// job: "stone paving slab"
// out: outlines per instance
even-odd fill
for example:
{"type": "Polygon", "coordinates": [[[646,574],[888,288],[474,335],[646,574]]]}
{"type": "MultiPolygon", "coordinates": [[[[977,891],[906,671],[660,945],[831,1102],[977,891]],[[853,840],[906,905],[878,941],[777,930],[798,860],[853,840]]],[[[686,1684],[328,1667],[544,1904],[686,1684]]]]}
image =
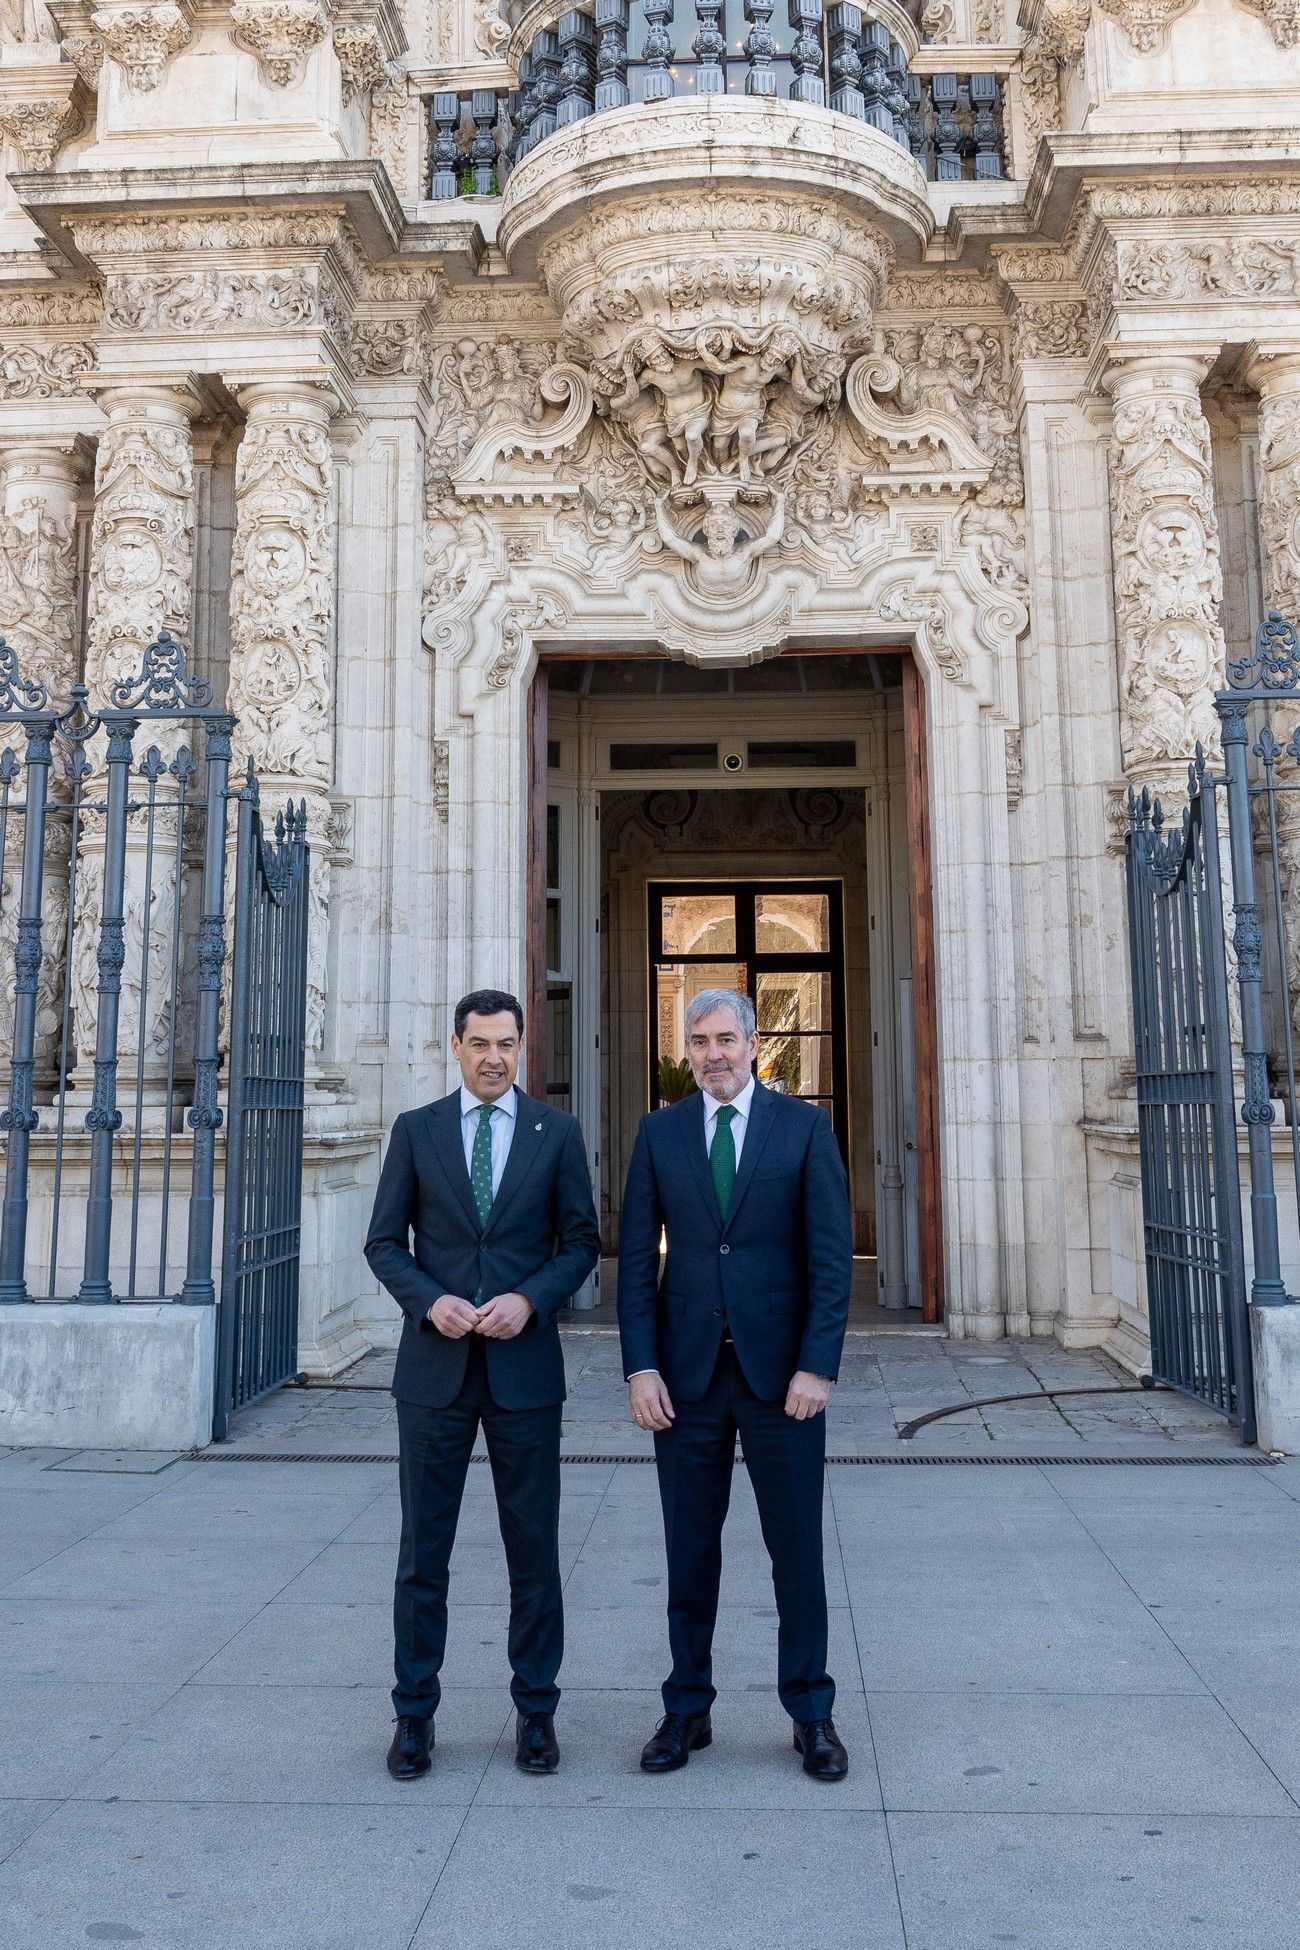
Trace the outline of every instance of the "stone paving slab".
{"type": "MultiPolygon", "coordinates": [[[[715,1745],[669,1781],[641,1776],[635,1755],[655,1720],[666,1654],[661,1518],[653,1468],[578,1462],[563,1471],[562,1539],[567,1621],[559,1776],[530,1781],[512,1767],[505,1574],[488,1469],[471,1469],[453,1570],[446,1684],[433,1774],[400,1787],[385,1774],[398,1496],[391,1462],[179,1461],[145,1472],[62,1451],[0,1453],[0,1534],[20,1555],[0,1597],[5,1735],[0,1767],[0,1942],[6,1950],[62,1950],[79,1943],[138,1943],[146,1950],[403,1950],[522,1943],[540,1950],[746,1949],[776,1941],[861,1950],[1189,1950],[1198,1943],[1263,1950],[1289,1947],[1300,1908],[1300,1466],[1171,1468],[1083,1461],[1127,1441],[1154,1455],[1234,1460],[1238,1449],[1196,1411],[1147,1426],[1087,1439],[1044,1404],[1052,1466],[974,1460],[1019,1453],[1001,1434],[939,1425],[933,1467],[831,1467],[825,1535],[838,1720],[853,1755],[849,1782],[837,1792],[801,1775],[775,1691],[776,1623],[749,1478],[736,1473],[717,1636],[715,1745]]],[[[274,1398],[246,1418],[269,1453],[381,1453],[396,1438],[383,1385],[358,1391],[369,1436],[353,1448],[348,1395],[315,1390],[274,1398]]],[[[892,1421],[934,1346],[947,1346],[943,1382],[988,1393],[1002,1353],[894,1336],[849,1409],[892,1421]]],[[[603,1345],[576,1386],[602,1442],[623,1397],[614,1349],[603,1345]]]]}

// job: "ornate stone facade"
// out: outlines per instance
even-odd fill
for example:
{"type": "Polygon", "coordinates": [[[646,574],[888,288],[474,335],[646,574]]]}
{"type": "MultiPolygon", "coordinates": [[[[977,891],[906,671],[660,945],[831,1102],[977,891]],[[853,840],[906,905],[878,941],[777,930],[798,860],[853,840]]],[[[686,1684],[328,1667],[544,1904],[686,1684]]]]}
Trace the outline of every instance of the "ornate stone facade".
{"type": "MultiPolygon", "coordinates": [[[[0,122],[9,177],[0,262],[0,631],[60,694],[80,671],[98,698],[164,626],[183,638],[238,720],[237,763],[253,762],[266,802],[306,800],[313,851],[305,1360],[324,1370],[392,1326],[354,1252],[391,1116],[442,1088],[448,1008],[473,981],[525,982],[538,660],[625,660],[623,744],[697,685],[698,742],[726,741],[741,699],[813,656],[874,657],[883,697],[902,656],[919,670],[928,747],[947,1295],[954,1333],[1036,1332],[1145,1356],[1118,837],[1128,782],[1179,792],[1197,743],[1215,752],[1214,694],[1258,599],[1300,608],[1300,175],[1288,142],[1300,91],[1299,17],[1290,1],[939,0],[885,19],[896,55],[803,39],[804,81],[864,92],[865,116],[742,82],[745,58],[767,79],[761,31],[715,93],[704,86],[618,104],[623,48],[616,19],[519,72],[544,11],[471,0],[399,9],[389,0],[49,0],[0,20],[0,122]]],[[[564,902],[586,947],[599,939],[596,734],[579,718],[555,743],[564,902]]],[[[140,970],[175,890],[156,874],[149,916],[132,866],[122,1035],[157,1061],[169,1024],[142,1004],[140,970]]],[[[574,987],[574,1097],[598,1151],[608,1053],[592,963],[574,987]]],[[[83,834],[85,895],[70,970],[77,1080],[94,1038],[96,826],[83,834]]],[[[857,747],[868,834],[897,816],[903,761],[873,716],[857,747]]],[[[901,1102],[894,1018],[879,1031],[878,1102],[901,1102]]],[[[871,884],[902,887],[907,860],[873,854],[871,884]]],[[[789,693],[783,739],[802,750],[804,694],[789,693]]],[[[882,898],[872,939],[907,935],[882,898]]],[[[901,1150],[879,1181],[901,1198],[901,1150]]]]}

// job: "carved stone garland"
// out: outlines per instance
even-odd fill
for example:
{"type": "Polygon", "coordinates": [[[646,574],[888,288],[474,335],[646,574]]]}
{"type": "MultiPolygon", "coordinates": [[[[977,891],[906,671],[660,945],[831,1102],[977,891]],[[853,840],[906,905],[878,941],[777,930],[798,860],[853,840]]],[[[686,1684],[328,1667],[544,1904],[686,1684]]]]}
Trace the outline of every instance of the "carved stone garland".
{"type": "Polygon", "coordinates": [[[1212,484],[1210,432],[1198,398],[1206,363],[1195,356],[1142,355],[1113,366],[1109,383],[1115,399],[1110,484],[1115,600],[1120,672],[1121,748],[1127,777],[1181,789],[1198,740],[1211,755],[1218,752],[1218,725],[1213,706],[1214,692],[1224,683],[1225,645],[1220,619],[1222,586],[1212,484]]]}
{"type": "MultiPolygon", "coordinates": [[[[240,763],[251,757],[269,809],[286,795],[307,796],[309,838],[324,833],[332,768],[331,634],[333,619],[333,476],[329,429],[331,401],[318,387],[290,381],[251,385],[240,396],[249,416],[236,459],[236,518],[230,592],[231,640],[227,702],[238,723],[236,750],[240,763]]],[[[319,1052],[324,1036],[326,922],[329,872],[321,846],[312,860],[312,909],[309,937],[308,1047],[319,1052]]]]}

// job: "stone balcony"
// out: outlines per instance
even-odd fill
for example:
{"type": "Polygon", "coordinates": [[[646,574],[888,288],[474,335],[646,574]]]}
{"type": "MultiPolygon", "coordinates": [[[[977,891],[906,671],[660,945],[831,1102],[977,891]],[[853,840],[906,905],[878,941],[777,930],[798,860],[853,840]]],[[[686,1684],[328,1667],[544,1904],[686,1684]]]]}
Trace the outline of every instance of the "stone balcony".
{"type": "Polygon", "coordinates": [[[727,142],[736,144],[737,164],[768,178],[817,155],[838,154],[847,181],[860,166],[864,192],[873,178],[896,185],[1003,181],[1008,175],[1003,119],[1004,75],[934,73],[932,49],[924,72],[911,72],[921,47],[911,15],[892,0],[836,5],[823,15],[822,0],[786,0],[787,24],[773,25],[774,0],[591,0],[561,13],[536,4],[521,11],[509,50],[519,87],[436,92],[428,100],[430,138],[427,190],[434,200],[502,194],[522,169],[533,183],[603,157],[662,154],[669,169],[689,145],[683,131],[704,116],[715,163],[727,142]]]}

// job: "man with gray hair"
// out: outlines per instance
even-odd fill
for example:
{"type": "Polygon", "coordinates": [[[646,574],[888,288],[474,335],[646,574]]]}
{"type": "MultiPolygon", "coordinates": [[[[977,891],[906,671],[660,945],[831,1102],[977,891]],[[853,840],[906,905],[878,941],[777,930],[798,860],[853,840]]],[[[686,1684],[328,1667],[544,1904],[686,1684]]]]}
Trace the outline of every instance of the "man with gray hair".
{"type": "Polygon", "coordinates": [[[759,1043],[752,1001],[734,990],[712,989],[696,994],[685,1011],[685,1046],[699,1093],[642,1118],[629,1168],[620,1223],[618,1311],[632,1419],[654,1436],[668,1563],[668,1615],[672,1670],[662,1689],[665,1716],[641,1755],[646,1772],[671,1772],[712,1741],[712,1640],[719,1598],[722,1535],[739,1435],[771,1563],[778,1616],[778,1694],[794,1723],[794,1746],[810,1776],[836,1782],[847,1774],[847,1756],[834,1728],[822,1538],[826,1401],[838,1368],[847,1321],[852,1264],[851,1224],[845,1172],[826,1111],[763,1086],[752,1074],[759,1043]]]}

